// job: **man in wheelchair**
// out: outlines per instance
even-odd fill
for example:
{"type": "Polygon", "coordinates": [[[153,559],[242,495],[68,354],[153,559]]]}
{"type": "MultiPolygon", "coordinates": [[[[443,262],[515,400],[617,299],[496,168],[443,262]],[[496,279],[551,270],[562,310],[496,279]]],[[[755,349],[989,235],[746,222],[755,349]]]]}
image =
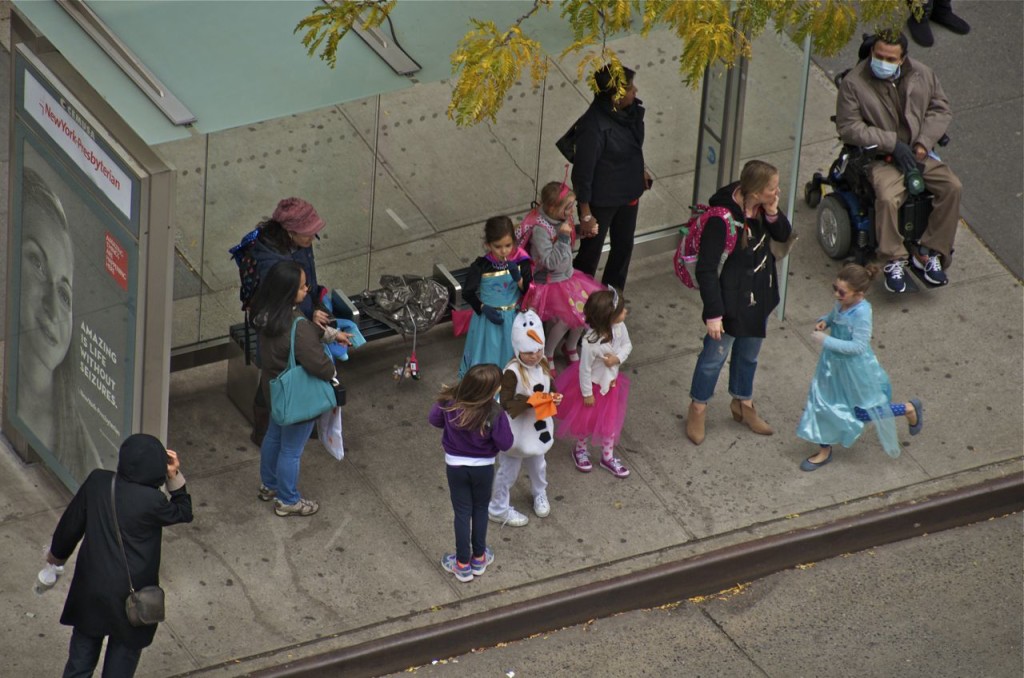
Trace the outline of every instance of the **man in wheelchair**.
{"type": "Polygon", "coordinates": [[[898,211],[907,196],[906,175],[920,172],[926,189],[934,196],[927,226],[919,241],[911,246],[910,259],[927,283],[944,286],[949,281],[942,265],[949,260],[959,219],[961,181],[933,151],[938,140],[944,136],[952,118],[948,100],[932,70],[907,56],[907,37],[899,31],[883,31],[870,38],[870,58],[861,60],[842,80],[838,93],[836,123],[839,135],[844,143],[862,147],[877,146],[878,151],[891,156],[891,162],[875,160],[866,168],[875,194],[875,224],[879,257],[884,259],[885,286],[890,292],[901,293],[907,289],[905,274],[908,253],[899,229],[898,211]]]}

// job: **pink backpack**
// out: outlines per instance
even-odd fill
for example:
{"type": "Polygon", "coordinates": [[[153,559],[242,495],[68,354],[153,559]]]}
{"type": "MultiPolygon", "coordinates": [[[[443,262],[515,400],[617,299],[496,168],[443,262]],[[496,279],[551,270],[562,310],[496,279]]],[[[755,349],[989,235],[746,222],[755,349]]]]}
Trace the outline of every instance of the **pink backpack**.
{"type": "MultiPolygon", "coordinates": [[[[554,242],[557,237],[557,233],[544,221],[540,215],[540,206],[535,205],[522,221],[515,229],[515,237],[516,245],[523,250],[528,253],[530,252],[530,243],[534,228],[539,226],[545,230],[554,242]]],[[[570,237],[570,243],[575,244],[575,229],[570,237]]]]}
{"type": "Polygon", "coordinates": [[[679,229],[683,236],[677,248],[674,260],[675,274],[686,287],[697,290],[695,269],[700,249],[701,236],[708,220],[717,217],[726,222],[727,228],[725,246],[719,267],[734,250],[742,224],[738,224],[727,207],[712,207],[702,204],[691,206],[691,216],[687,223],[679,229]]]}

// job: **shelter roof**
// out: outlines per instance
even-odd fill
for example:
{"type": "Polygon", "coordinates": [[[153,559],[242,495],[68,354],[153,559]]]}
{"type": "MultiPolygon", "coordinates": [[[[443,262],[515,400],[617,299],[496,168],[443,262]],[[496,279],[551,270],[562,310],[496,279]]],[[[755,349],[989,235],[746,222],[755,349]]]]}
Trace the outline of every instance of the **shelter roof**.
{"type": "MultiPolygon", "coordinates": [[[[470,17],[493,20],[500,28],[510,24],[533,4],[521,1],[401,0],[391,14],[397,41],[423,69],[409,77],[398,75],[356,35],[346,36],[339,46],[337,67],[333,70],[317,57],[309,57],[293,27],[320,3],[309,0],[90,0],[87,4],[197,118],[191,127],[174,126],[56,1],[13,0],[17,11],[52,43],[145,142],[152,145],[316,109],[413,86],[418,82],[437,82],[450,76],[450,53],[470,27],[470,17]]],[[[562,49],[571,39],[568,28],[554,8],[540,11],[529,19],[528,30],[549,49],[562,49]]]]}

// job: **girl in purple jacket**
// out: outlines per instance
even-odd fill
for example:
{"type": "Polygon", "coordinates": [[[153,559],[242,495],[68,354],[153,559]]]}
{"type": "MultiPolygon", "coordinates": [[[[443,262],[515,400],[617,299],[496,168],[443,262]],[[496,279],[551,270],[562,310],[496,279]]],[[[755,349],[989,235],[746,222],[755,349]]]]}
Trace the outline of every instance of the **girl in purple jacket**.
{"type": "Polygon", "coordinates": [[[453,574],[461,582],[467,582],[483,574],[494,558],[492,550],[486,545],[488,510],[494,477],[494,464],[497,453],[508,449],[514,444],[509,419],[494,399],[501,387],[501,370],[494,364],[481,364],[472,367],[458,383],[443,387],[427,418],[433,426],[443,429],[442,446],[445,452],[446,470],[454,516],[456,552],[445,554],[441,561],[442,567],[453,574]]]}

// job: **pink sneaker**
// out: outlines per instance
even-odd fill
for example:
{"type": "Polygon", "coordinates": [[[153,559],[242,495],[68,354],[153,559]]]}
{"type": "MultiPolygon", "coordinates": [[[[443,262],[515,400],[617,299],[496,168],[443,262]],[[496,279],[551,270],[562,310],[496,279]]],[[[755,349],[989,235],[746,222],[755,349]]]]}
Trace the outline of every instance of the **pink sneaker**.
{"type": "Polygon", "coordinates": [[[630,472],[621,462],[618,458],[612,457],[606,460],[603,456],[600,462],[600,466],[608,471],[618,478],[625,478],[629,476],[630,472]]]}
{"type": "Polygon", "coordinates": [[[562,349],[562,353],[570,363],[574,363],[579,361],[580,359],[578,352],[574,349],[567,348],[563,343],[562,349]]]}
{"type": "Polygon", "coordinates": [[[592,470],[593,466],[590,459],[588,450],[584,447],[576,447],[573,451],[573,457],[576,468],[581,472],[588,473],[592,470]]]}

